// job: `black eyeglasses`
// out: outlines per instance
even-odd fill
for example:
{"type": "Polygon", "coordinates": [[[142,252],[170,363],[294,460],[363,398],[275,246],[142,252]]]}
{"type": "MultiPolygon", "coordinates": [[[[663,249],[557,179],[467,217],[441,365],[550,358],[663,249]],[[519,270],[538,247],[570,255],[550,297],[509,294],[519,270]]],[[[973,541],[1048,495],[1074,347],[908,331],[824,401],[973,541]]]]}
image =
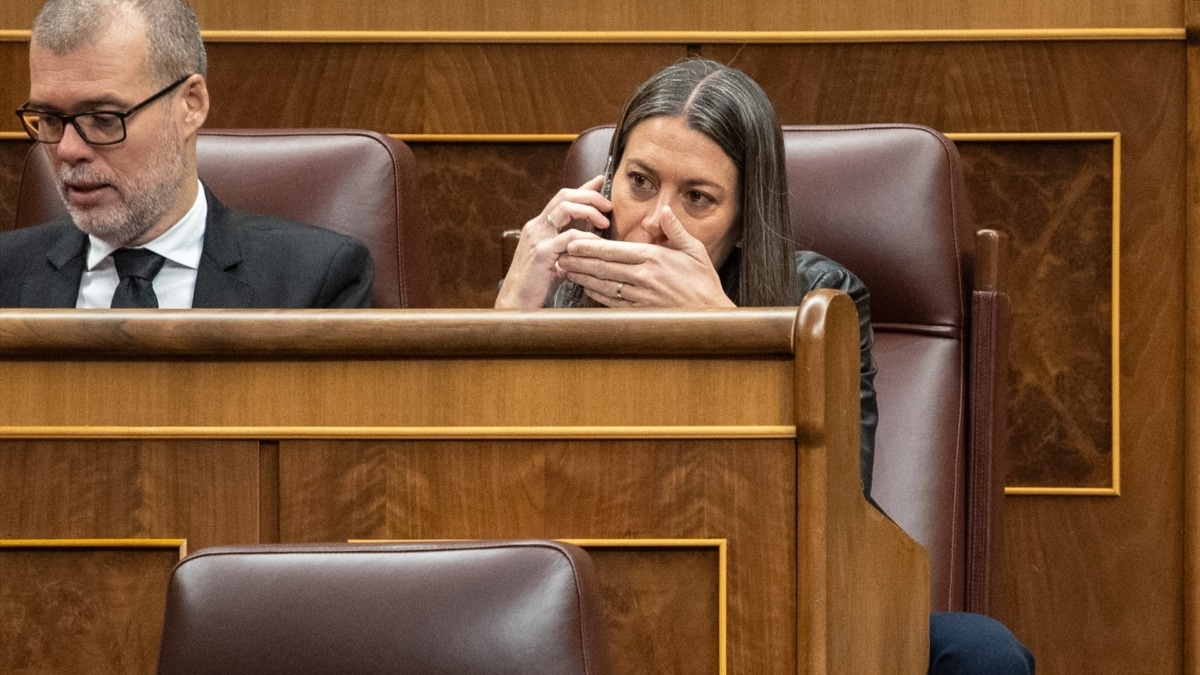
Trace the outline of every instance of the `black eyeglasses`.
{"type": "Polygon", "coordinates": [[[98,111],[64,115],[52,112],[34,109],[23,106],[15,111],[27,134],[34,140],[41,143],[54,144],[62,141],[67,123],[72,125],[83,140],[92,145],[110,145],[122,142],[126,137],[126,119],[140,111],[178,87],[192,76],[189,73],[131,108],[123,112],[109,111],[98,111]]]}

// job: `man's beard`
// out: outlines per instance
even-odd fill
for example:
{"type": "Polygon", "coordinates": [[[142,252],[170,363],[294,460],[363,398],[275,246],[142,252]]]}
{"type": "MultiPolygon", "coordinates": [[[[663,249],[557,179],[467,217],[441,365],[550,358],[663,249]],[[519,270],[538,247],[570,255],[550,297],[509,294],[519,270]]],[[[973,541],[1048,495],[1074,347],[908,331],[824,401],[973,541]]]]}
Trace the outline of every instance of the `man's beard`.
{"type": "Polygon", "coordinates": [[[60,194],[76,226],[83,232],[115,245],[123,245],[136,239],[158,223],[175,205],[185,186],[186,167],[179,141],[179,134],[173,120],[168,117],[164,122],[161,141],[154,144],[151,156],[135,175],[123,181],[88,164],[60,167],[56,183],[60,194]],[[115,204],[83,210],[75,208],[67,197],[65,184],[72,181],[103,182],[117,190],[119,200],[115,204]]]}

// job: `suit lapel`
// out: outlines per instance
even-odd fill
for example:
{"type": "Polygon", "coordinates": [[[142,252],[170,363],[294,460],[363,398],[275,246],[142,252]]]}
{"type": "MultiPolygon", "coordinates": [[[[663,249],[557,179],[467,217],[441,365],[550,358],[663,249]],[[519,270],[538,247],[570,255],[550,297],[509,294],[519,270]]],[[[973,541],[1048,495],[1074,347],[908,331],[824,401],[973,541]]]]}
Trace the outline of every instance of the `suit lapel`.
{"type": "Polygon", "coordinates": [[[236,277],[237,269],[243,259],[240,239],[235,216],[219,202],[205,186],[205,191],[208,207],[203,247],[193,299],[193,308],[253,308],[256,295],[254,289],[236,277]]]}
{"type": "Polygon", "coordinates": [[[81,278],[84,270],[87,245],[87,236],[66,219],[59,235],[46,253],[46,265],[31,265],[30,271],[22,286],[20,306],[25,307],[60,308],[74,308],[77,302],[81,278]]]}

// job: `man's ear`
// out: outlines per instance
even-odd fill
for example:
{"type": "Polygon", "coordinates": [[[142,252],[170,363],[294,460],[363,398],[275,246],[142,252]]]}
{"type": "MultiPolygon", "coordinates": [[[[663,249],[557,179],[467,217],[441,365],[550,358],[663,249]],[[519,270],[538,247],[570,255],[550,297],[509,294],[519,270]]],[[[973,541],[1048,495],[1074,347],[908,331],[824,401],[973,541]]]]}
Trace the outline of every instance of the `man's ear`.
{"type": "Polygon", "coordinates": [[[209,108],[209,98],[205,78],[201,75],[195,74],[184,85],[184,93],[183,100],[186,106],[186,111],[184,121],[184,129],[189,135],[199,130],[206,121],[209,108]]]}

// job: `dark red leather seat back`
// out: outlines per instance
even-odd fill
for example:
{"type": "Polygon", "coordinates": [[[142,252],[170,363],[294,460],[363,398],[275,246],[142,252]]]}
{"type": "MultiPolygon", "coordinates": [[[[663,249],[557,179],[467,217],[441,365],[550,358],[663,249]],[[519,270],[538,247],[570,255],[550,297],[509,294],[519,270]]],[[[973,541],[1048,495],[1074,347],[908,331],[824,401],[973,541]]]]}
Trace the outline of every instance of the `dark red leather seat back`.
{"type": "MultiPolygon", "coordinates": [[[[197,145],[199,176],[225,205],[245,211],[273,215],[334,230],[361,239],[371,251],[375,267],[373,307],[432,307],[431,269],[413,154],[403,142],[377,132],[340,129],[201,130],[197,145]]],[[[37,224],[66,214],[54,185],[49,161],[37,145],[27,155],[16,212],[16,228],[37,224]]]]}
{"type": "MultiPolygon", "coordinates": [[[[835,259],[857,274],[871,290],[880,421],[878,426],[872,497],[930,553],[932,609],[987,611],[991,569],[997,563],[1001,482],[993,466],[1004,445],[1004,369],[1007,363],[1007,301],[984,305],[997,316],[980,324],[1000,334],[975,336],[972,327],[975,231],[957,150],[945,136],[924,126],[900,125],[790,126],[784,127],[791,211],[797,244],[835,259]],[[973,358],[989,366],[977,369],[991,380],[972,382],[973,358]]],[[[577,185],[603,171],[613,127],[601,127],[586,131],[573,145],[566,162],[566,184],[577,185]]]]}
{"type": "Polygon", "coordinates": [[[203,549],[179,562],[170,578],[158,675],[240,675],[357,673],[363,675],[427,675],[434,672],[462,675],[607,675],[611,672],[603,613],[589,556],[579,548],[558,542],[532,540],[411,544],[259,545],[203,549]]]}

